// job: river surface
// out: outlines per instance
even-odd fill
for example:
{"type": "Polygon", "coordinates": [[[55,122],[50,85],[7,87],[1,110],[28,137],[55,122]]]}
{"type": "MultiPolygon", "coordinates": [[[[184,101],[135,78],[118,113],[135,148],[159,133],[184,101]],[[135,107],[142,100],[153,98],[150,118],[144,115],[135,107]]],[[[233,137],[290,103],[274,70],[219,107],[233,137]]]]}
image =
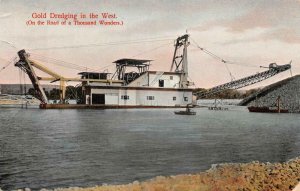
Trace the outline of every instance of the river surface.
{"type": "Polygon", "coordinates": [[[228,111],[212,111],[205,108],[196,108],[197,116],[184,116],[174,115],[174,109],[131,109],[109,110],[44,110],[34,109],[0,108],[0,188],[7,190],[28,187],[34,189],[79,186],[84,187],[105,184],[122,184],[149,179],[159,175],[174,175],[184,173],[193,173],[209,169],[212,164],[230,162],[249,162],[255,160],[266,162],[282,162],[300,155],[300,114],[272,114],[250,113],[243,107],[231,106],[228,111]]]}

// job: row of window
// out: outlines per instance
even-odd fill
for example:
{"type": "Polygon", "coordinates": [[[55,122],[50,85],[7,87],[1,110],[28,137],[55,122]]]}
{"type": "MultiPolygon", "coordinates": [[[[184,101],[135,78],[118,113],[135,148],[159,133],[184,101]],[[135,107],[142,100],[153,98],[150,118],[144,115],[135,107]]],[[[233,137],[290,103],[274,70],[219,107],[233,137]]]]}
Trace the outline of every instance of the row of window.
{"type": "MultiPolygon", "coordinates": [[[[188,101],[188,97],[184,97],[184,101],[188,101]]],[[[176,101],[176,97],[173,97],[173,101],[176,101]]]]}
{"type": "Polygon", "coordinates": [[[129,96],[127,95],[121,95],[121,99],[125,100],[129,100],[129,96]]]}
{"type": "Polygon", "coordinates": [[[154,100],[156,98],[153,96],[147,96],[147,100],[154,100]]]}
{"type": "MultiPolygon", "coordinates": [[[[127,95],[121,95],[121,99],[125,100],[129,100],[129,96],[127,95]]],[[[155,97],[153,96],[147,96],[147,100],[155,100],[155,97]]],[[[188,97],[184,97],[184,101],[188,101],[188,97]]],[[[177,97],[174,96],[173,99],[173,101],[176,101],[177,97]]]]}

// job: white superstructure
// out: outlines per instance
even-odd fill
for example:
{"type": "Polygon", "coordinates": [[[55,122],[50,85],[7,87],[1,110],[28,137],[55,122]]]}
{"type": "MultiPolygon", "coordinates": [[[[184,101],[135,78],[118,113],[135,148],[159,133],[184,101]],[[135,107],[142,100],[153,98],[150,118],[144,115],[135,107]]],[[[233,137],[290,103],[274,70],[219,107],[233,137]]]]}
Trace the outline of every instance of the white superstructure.
{"type": "MultiPolygon", "coordinates": [[[[124,82],[109,83],[89,82],[85,82],[82,84],[84,96],[83,103],[91,105],[103,105],[114,106],[112,105],[133,107],[137,106],[141,107],[145,106],[158,107],[182,107],[192,103],[192,89],[187,87],[191,84],[187,79],[187,66],[186,49],[188,45],[188,35],[183,36],[178,38],[176,42],[174,56],[172,64],[171,71],[149,71],[149,68],[151,60],[147,60],[129,59],[125,58],[115,61],[116,65],[116,71],[112,78],[116,79],[124,82]],[[134,68],[136,72],[127,72],[127,68],[134,68]],[[173,71],[174,66],[177,68],[173,71]],[[182,51],[179,50],[181,47],[182,51]]],[[[108,79],[108,73],[97,73],[81,72],[82,79],[108,79]]]]}
{"type": "Polygon", "coordinates": [[[187,104],[192,102],[192,89],[184,88],[179,88],[180,78],[180,74],[168,72],[163,74],[159,74],[159,78],[157,78],[157,72],[147,72],[126,86],[112,86],[108,85],[104,86],[90,83],[86,88],[86,104],[104,104],[109,105],[132,106],[186,106],[187,104]]]}

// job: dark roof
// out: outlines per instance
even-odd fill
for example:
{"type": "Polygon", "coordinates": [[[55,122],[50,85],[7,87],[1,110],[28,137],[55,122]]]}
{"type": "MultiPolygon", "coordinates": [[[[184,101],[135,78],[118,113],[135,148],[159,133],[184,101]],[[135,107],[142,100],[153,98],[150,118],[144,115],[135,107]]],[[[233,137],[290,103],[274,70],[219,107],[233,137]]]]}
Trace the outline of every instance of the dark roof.
{"type": "Polygon", "coordinates": [[[80,74],[78,75],[92,74],[110,74],[112,73],[100,72],[81,72],[77,74],[80,74]]]}
{"type": "Polygon", "coordinates": [[[148,65],[150,64],[146,64],[144,63],[149,62],[153,60],[147,60],[133,59],[123,58],[118,60],[117,60],[112,63],[122,64],[121,65],[125,64],[130,65],[148,65]]]}
{"type": "MultiPolygon", "coordinates": [[[[164,74],[173,75],[179,75],[182,73],[178,72],[170,72],[166,71],[168,72],[160,71],[164,73],[164,74]]],[[[159,71],[148,71],[148,73],[153,74],[158,73],[156,72],[161,72],[159,71]]]]}

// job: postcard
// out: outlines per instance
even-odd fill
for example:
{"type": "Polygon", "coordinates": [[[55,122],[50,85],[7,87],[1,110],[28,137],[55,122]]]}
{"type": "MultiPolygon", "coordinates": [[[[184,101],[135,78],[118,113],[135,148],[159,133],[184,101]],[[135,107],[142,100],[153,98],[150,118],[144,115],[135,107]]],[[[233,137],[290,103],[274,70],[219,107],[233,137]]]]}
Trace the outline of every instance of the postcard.
{"type": "Polygon", "coordinates": [[[48,190],[197,191],[250,190],[267,191],[300,190],[300,130],[299,126],[300,98],[299,54],[300,46],[300,0],[275,0],[253,1],[223,0],[219,1],[199,0],[126,0],[0,0],[0,191],[13,190],[48,190]]]}

